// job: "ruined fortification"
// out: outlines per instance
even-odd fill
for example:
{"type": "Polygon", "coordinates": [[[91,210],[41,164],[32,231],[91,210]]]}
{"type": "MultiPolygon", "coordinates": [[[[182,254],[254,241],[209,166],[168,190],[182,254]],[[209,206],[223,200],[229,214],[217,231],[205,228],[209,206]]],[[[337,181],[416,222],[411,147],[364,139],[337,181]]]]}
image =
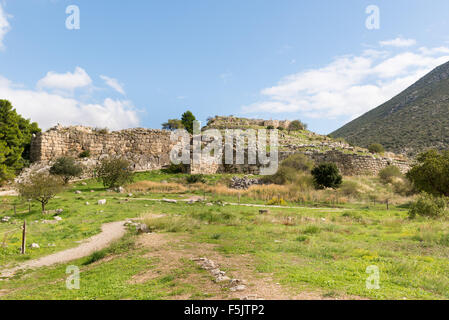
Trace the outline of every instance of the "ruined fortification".
{"type": "Polygon", "coordinates": [[[163,130],[155,130],[138,128],[112,132],[102,129],[102,130],[79,126],[73,127],[62,127],[58,126],[47,131],[36,135],[32,140],[31,149],[31,160],[34,162],[47,162],[62,156],[71,156],[77,158],[84,150],[90,153],[89,157],[96,160],[109,156],[119,156],[124,157],[131,161],[136,171],[140,171],[160,169],[170,164],[169,153],[173,145],[170,139],[170,132],[163,130]]]}
{"type": "MultiPolygon", "coordinates": [[[[45,132],[39,133],[33,138],[31,148],[31,158],[33,162],[49,162],[61,156],[69,156],[77,158],[84,152],[88,152],[92,164],[103,157],[114,156],[120,156],[130,160],[135,171],[144,171],[162,169],[170,164],[170,152],[175,143],[170,140],[170,131],[137,128],[111,132],[82,126],[68,127],[57,126],[45,132]]],[[[350,146],[344,142],[338,141],[309,132],[305,133],[310,140],[306,143],[300,143],[285,132],[281,131],[279,140],[280,144],[279,156],[281,161],[293,153],[304,153],[317,163],[324,162],[335,162],[344,175],[355,175],[376,174],[388,165],[394,165],[400,168],[402,172],[406,172],[410,167],[409,161],[393,154],[387,154],[383,156],[370,154],[364,149],[350,146]]],[[[289,121],[244,119],[232,117],[216,117],[210,120],[207,127],[221,129],[257,127],[265,127],[270,126],[284,128],[288,127],[289,121]]],[[[187,171],[193,173],[236,173],[259,174],[260,165],[221,165],[206,163],[199,165],[187,167],[187,171]]]]}

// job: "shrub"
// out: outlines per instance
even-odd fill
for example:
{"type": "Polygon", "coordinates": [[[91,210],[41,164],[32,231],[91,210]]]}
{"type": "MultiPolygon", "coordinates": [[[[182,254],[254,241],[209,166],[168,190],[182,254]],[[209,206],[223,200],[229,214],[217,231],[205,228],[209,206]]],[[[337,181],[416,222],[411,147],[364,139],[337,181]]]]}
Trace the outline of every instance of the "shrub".
{"type": "Polygon", "coordinates": [[[443,217],[447,212],[447,199],[441,197],[437,197],[427,193],[423,193],[416,201],[411,204],[409,212],[409,217],[414,218],[417,216],[421,216],[433,218],[443,217]]]}
{"type": "Polygon", "coordinates": [[[410,196],[414,194],[415,193],[415,189],[413,185],[408,179],[404,178],[393,178],[392,180],[392,184],[394,193],[404,196],[410,196]]]}
{"type": "Polygon", "coordinates": [[[44,212],[46,206],[49,202],[52,199],[59,193],[63,191],[63,181],[58,177],[50,175],[49,174],[40,172],[31,174],[27,180],[20,183],[16,186],[21,197],[28,200],[29,199],[35,200],[41,203],[42,208],[42,212],[44,212]]]}
{"type": "Polygon", "coordinates": [[[175,164],[171,163],[168,167],[162,170],[165,173],[172,174],[176,174],[183,173],[184,171],[184,165],[182,164],[175,164]]]}
{"type": "Polygon", "coordinates": [[[295,154],[290,156],[283,161],[282,160],[281,166],[286,167],[292,168],[296,170],[306,172],[310,172],[314,166],[314,162],[310,158],[303,154],[295,154]]]}
{"type": "Polygon", "coordinates": [[[290,183],[300,183],[304,182],[304,173],[308,172],[312,169],[314,164],[313,161],[306,156],[302,154],[294,154],[282,161],[278,170],[274,175],[264,177],[264,181],[267,183],[271,183],[280,185],[284,185],[290,183]]]}
{"type": "Polygon", "coordinates": [[[340,190],[343,195],[348,196],[357,197],[360,193],[359,189],[360,187],[358,183],[354,181],[347,181],[343,182],[341,187],[340,190]]]}
{"type": "Polygon", "coordinates": [[[107,128],[95,128],[94,131],[99,134],[107,134],[109,133],[109,129],[107,128]]]}
{"type": "Polygon", "coordinates": [[[272,125],[268,125],[267,128],[267,130],[273,130],[276,128],[272,125]]]}
{"type": "Polygon", "coordinates": [[[190,175],[186,177],[186,181],[188,184],[201,183],[205,183],[206,181],[206,180],[202,174],[193,174],[195,175],[190,175]]]}
{"type": "Polygon", "coordinates": [[[286,201],[282,198],[277,197],[273,197],[272,199],[268,201],[266,205],[271,205],[286,206],[288,205],[286,201]]]}
{"type": "Polygon", "coordinates": [[[91,154],[90,151],[91,150],[86,150],[82,151],[79,155],[79,158],[89,158],[91,154]]]}
{"type": "Polygon", "coordinates": [[[378,176],[379,176],[380,181],[385,184],[394,182],[393,181],[393,178],[397,177],[401,177],[403,176],[400,170],[397,166],[391,165],[390,165],[380,171],[378,176]]]}
{"type": "Polygon", "coordinates": [[[95,170],[95,176],[98,181],[102,182],[105,187],[110,188],[116,188],[124,185],[133,181],[133,173],[130,167],[130,163],[128,160],[121,158],[103,158],[97,166],[95,170]]]}
{"type": "Polygon", "coordinates": [[[370,153],[376,153],[381,154],[385,152],[385,151],[384,147],[380,144],[378,143],[374,143],[369,146],[368,149],[370,153]]]}
{"type": "Polygon", "coordinates": [[[315,188],[320,189],[331,188],[335,189],[339,188],[343,180],[338,168],[335,163],[322,163],[314,168],[312,171],[312,175],[314,179],[315,188]]]}
{"type": "Polygon", "coordinates": [[[59,157],[55,162],[50,169],[50,174],[54,175],[59,176],[64,180],[64,184],[68,184],[70,180],[76,177],[80,177],[83,172],[82,166],[76,163],[75,159],[68,157],[59,157]]]}
{"type": "Polygon", "coordinates": [[[289,124],[288,129],[289,133],[291,131],[301,131],[306,129],[307,125],[298,120],[294,120],[289,124]]]}
{"type": "Polygon", "coordinates": [[[417,164],[413,166],[406,176],[413,184],[417,190],[432,194],[436,196],[443,195],[447,197],[449,196],[449,151],[444,151],[440,153],[435,150],[430,150],[417,156],[417,164]]]}

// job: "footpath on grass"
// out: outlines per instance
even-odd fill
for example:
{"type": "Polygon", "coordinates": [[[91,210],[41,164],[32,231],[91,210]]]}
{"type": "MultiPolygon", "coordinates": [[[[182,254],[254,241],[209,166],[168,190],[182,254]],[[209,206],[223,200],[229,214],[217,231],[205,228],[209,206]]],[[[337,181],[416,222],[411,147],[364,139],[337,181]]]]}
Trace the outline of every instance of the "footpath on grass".
{"type": "Polygon", "coordinates": [[[4,270],[0,270],[0,277],[5,278],[11,277],[19,270],[29,269],[49,266],[60,263],[64,263],[82,258],[107,247],[112,242],[119,239],[125,235],[126,231],[125,221],[120,221],[118,222],[107,223],[102,225],[102,232],[84,241],[80,246],[62,251],[43,257],[25,262],[13,268],[4,270]]]}

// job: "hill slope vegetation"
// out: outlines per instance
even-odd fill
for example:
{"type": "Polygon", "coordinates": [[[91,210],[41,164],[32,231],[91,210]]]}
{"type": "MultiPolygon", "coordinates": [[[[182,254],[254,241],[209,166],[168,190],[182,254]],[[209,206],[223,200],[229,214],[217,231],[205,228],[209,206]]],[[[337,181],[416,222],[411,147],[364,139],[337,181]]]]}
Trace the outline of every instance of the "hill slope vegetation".
{"type": "Polygon", "coordinates": [[[373,143],[381,143],[387,150],[398,153],[405,153],[413,155],[430,148],[447,149],[449,144],[449,62],[438,67],[401,93],[385,103],[349,123],[332,133],[332,137],[341,137],[353,144],[366,147],[373,143]]]}

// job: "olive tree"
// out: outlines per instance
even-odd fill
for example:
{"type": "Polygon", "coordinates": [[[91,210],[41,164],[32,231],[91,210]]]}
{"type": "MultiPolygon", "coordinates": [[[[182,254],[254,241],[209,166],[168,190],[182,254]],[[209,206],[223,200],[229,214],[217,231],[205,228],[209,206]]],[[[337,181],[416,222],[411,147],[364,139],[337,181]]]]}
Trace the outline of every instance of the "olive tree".
{"type": "Polygon", "coordinates": [[[105,187],[110,188],[117,188],[122,186],[133,181],[133,173],[129,161],[123,158],[103,158],[100,162],[95,169],[95,176],[98,181],[102,182],[105,187]]]}
{"type": "Polygon", "coordinates": [[[55,162],[50,169],[50,174],[54,175],[59,176],[64,180],[64,184],[68,184],[70,180],[76,177],[80,177],[83,172],[83,167],[76,163],[75,159],[68,157],[59,157],[55,162]]]}
{"type": "Polygon", "coordinates": [[[46,206],[56,195],[64,190],[63,181],[59,177],[51,175],[47,173],[40,172],[31,174],[29,178],[22,182],[18,183],[17,189],[21,197],[25,199],[30,199],[35,200],[41,203],[42,212],[44,212],[46,206]]]}

